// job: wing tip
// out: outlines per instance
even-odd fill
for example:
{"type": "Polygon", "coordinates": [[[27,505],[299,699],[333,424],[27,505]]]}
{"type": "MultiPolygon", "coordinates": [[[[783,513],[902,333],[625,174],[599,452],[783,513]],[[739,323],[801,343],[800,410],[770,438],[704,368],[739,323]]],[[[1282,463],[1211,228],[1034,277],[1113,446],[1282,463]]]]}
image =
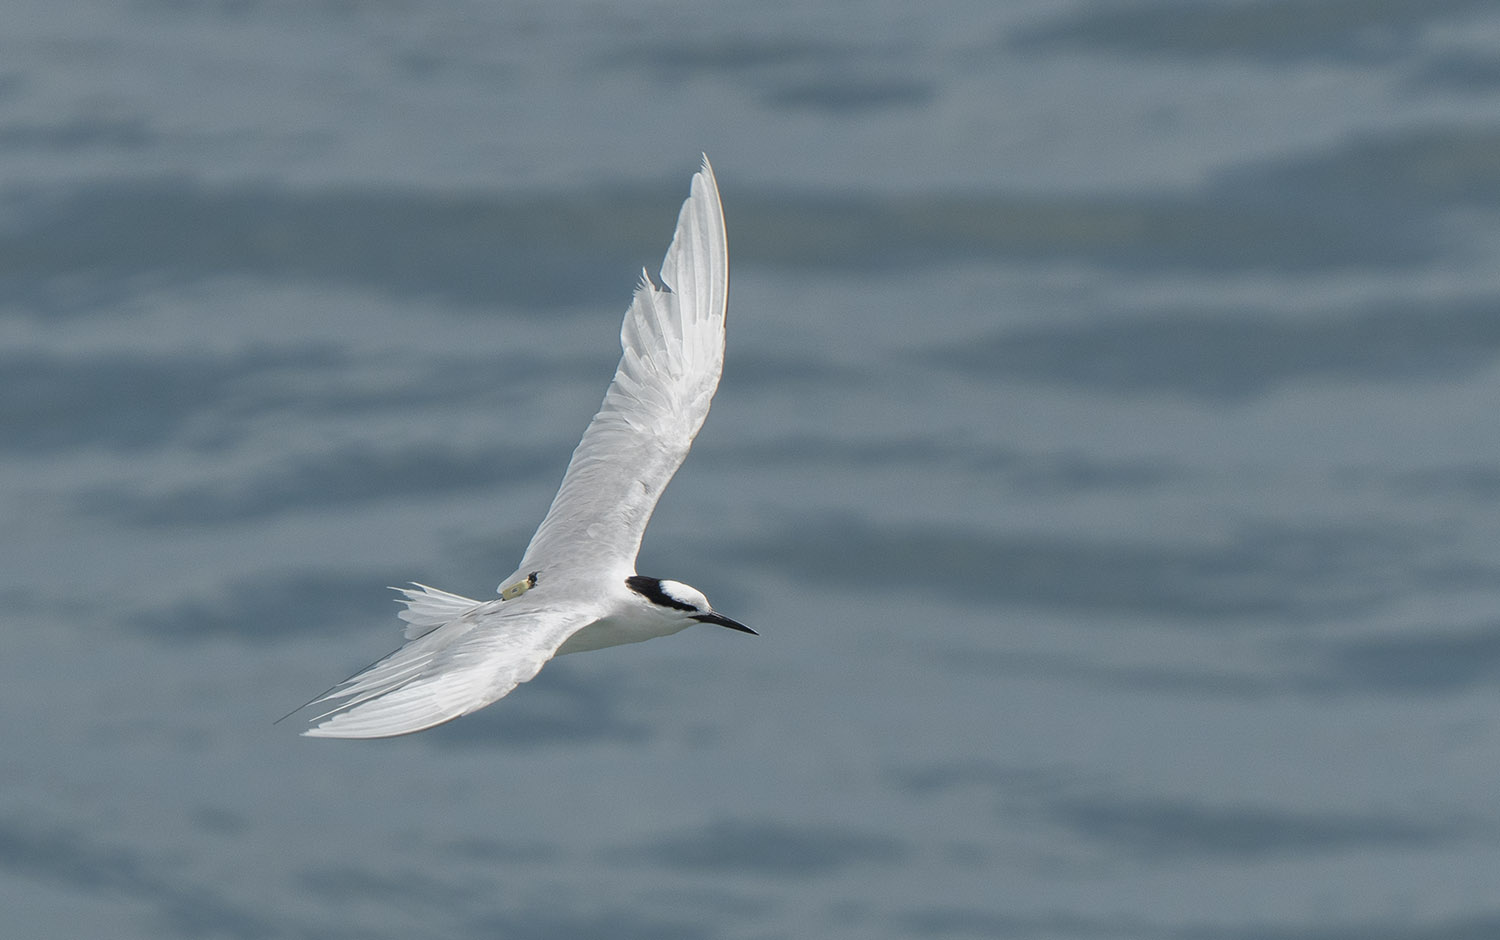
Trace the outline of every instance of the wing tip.
{"type": "Polygon", "coordinates": [[[719,192],[715,173],[706,153],[701,153],[701,162],[699,170],[694,175],[690,196],[695,197],[699,195],[700,184],[706,191],[706,195],[710,196],[716,205],[720,202],[719,192]]]}
{"type": "Polygon", "coordinates": [[[411,703],[397,699],[394,703],[386,701],[387,696],[378,696],[369,700],[346,703],[315,719],[317,723],[301,731],[300,735],[306,737],[332,739],[376,739],[402,736],[422,731],[461,717],[467,711],[444,709],[434,712],[431,708],[413,707],[411,703]]]}

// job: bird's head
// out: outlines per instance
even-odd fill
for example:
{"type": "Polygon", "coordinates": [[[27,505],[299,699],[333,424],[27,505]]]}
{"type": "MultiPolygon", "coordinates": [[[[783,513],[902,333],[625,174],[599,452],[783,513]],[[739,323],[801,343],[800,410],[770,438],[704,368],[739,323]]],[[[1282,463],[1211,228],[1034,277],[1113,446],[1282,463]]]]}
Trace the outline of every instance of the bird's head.
{"type": "Polygon", "coordinates": [[[637,575],[626,578],[627,586],[665,616],[676,617],[684,620],[717,625],[754,635],[756,631],[714,611],[702,592],[682,582],[637,575]]]}

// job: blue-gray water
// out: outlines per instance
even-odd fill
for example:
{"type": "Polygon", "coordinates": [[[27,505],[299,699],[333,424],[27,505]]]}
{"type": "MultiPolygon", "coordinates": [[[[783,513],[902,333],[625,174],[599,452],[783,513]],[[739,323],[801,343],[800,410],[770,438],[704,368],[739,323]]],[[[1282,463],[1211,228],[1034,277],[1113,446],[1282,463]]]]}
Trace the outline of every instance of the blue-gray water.
{"type": "Polygon", "coordinates": [[[1478,0],[1159,2],[485,3],[3,2],[0,11],[0,907],[11,938],[1059,938],[1063,940],[1467,940],[1500,934],[1500,11],[1478,0]],[[517,560],[614,368],[619,322],[641,265],[658,263],[701,149],[716,162],[734,267],[727,369],[712,416],[648,532],[640,570],[690,581],[761,638],[713,630],[559,661],[497,706],[433,732],[385,743],[314,742],[271,720],[399,642],[388,585],[414,580],[484,597],[517,560]]]}

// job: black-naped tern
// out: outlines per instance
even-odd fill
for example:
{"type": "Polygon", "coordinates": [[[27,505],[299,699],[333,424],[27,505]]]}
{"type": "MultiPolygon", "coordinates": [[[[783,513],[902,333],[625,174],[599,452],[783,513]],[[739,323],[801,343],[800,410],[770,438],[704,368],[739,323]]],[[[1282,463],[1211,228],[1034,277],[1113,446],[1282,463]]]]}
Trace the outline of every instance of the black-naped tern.
{"type": "Polygon", "coordinates": [[[338,703],[313,719],[304,735],[335,738],[379,738],[420,731],[488,706],[533,677],[551,657],[672,635],[695,624],[713,624],[748,633],[755,631],[715,611],[701,592],[681,582],[637,575],[634,565],[645,529],[662,492],[683,461],[708,412],[720,378],[724,354],[728,267],[725,225],[714,173],[706,156],[680,212],[674,237],[655,281],[644,271],[621,329],[622,358],[602,404],[572,456],[560,488],[515,573],[500,583],[498,599],[479,601],[418,584],[399,590],[407,644],[307,704],[338,703]]]}

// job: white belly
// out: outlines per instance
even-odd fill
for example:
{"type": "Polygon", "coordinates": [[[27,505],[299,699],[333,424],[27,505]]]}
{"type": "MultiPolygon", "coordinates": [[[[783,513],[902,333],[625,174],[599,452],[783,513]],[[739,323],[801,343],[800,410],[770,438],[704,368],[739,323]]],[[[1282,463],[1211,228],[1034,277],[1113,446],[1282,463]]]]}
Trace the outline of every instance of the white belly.
{"type": "Polygon", "coordinates": [[[690,622],[665,622],[659,618],[653,617],[648,620],[637,620],[616,616],[597,620],[581,629],[568,638],[554,655],[581,652],[640,642],[658,637],[672,635],[691,625],[690,622]]]}

